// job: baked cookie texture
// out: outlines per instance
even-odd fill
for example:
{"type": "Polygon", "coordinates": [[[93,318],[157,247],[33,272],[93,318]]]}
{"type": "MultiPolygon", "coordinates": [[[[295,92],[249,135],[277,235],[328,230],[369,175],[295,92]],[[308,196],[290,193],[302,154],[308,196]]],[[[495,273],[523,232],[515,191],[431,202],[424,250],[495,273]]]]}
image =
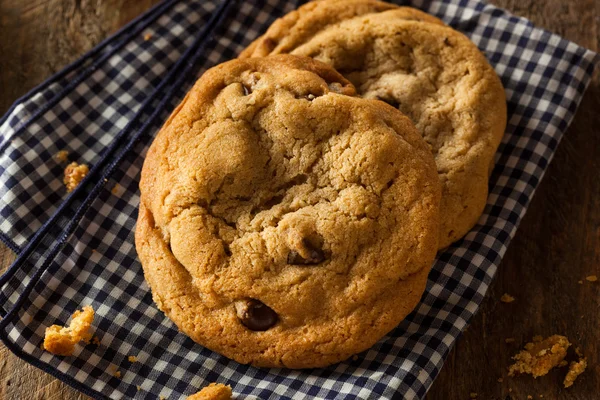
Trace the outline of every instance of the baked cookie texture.
{"type": "Polygon", "coordinates": [[[198,392],[192,395],[188,396],[186,400],[232,400],[232,390],[230,386],[218,383],[211,383],[198,392]]]}
{"type": "Polygon", "coordinates": [[[240,58],[257,57],[273,54],[288,53],[311,57],[331,65],[353,83],[362,97],[382,100],[397,108],[411,118],[429,145],[435,158],[442,188],[441,221],[439,244],[441,249],[465,235],[474,225],[483,211],[487,199],[488,179],[494,164],[494,155],[503,135],[506,124],[506,101],[503,87],[497,75],[478,48],[465,36],[424,13],[405,7],[385,9],[384,3],[363,0],[350,2],[357,12],[344,11],[346,2],[339,0],[324,0],[308,4],[276,21],[262,37],[241,53],[240,58]]]}
{"type": "Polygon", "coordinates": [[[73,313],[71,323],[65,327],[58,325],[53,325],[45,329],[45,335],[43,345],[43,349],[57,355],[64,356],[69,356],[73,354],[76,344],[82,341],[89,343],[93,334],[90,330],[94,317],[94,309],[90,306],[84,306],[81,311],[78,310],[73,313]]]}
{"type": "Polygon", "coordinates": [[[234,360],[258,366],[300,368],[318,367],[336,363],[368,348],[397,325],[419,303],[437,248],[440,190],[433,157],[411,121],[399,111],[379,101],[357,98],[354,86],[326,64],[307,58],[286,55],[230,61],[206,71],[161,129],[147,153],[140,182],[141,198],[136,234],[136,247],[157,306],[195,341],[234,360]]]}

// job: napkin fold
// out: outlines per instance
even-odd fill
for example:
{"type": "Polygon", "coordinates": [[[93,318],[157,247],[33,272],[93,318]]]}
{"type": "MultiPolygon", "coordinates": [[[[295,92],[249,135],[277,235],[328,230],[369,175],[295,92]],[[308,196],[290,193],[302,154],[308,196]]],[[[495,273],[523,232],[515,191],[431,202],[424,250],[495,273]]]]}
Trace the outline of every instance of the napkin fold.
{"type": "Polygon", "coordinates": [[[280,399],[323,398],[329,399],[422,398],[438,373],[447,354],[480,305],[499,264],[559,142],[572,119],[599,58],[596,54],[535,26],[528,21],[477,0],[397,1],[427,11],[468,36],[483,51],[505,85],[508,104],[508,126],[490,179],[488,204],[476,227],[465,238],[438,255],[420,305],[396,329],[358,357],[326,368],[310,370],[260,369],[236,363],[206,349],[179,332],[154,305],[135,252],[133,233],[139,201],[138,182],[145,151],[169,114],[204,70],[234,57],[278,17],[300,5],[296,1],[166,0],[19,100],[0,121],[0,239],[20,255],[0,280],[0,339],[20,357],[95,398],[183,398],[211,382],[229,383],[239,398],[280,399]],[[39,349],[46,326],[66,322],[74,310],[89,303],[97,311],[93,329],[101,344],[81,347],[73,357],[56,357],[39,349]],[[68,150],[70,160],[88,163],[91,174],[68,196],[61,182],[64,166],[55,156],[59,150],[68,150]],[[127,360],[130,354],[138,358],[133,364],[127,360]]]}

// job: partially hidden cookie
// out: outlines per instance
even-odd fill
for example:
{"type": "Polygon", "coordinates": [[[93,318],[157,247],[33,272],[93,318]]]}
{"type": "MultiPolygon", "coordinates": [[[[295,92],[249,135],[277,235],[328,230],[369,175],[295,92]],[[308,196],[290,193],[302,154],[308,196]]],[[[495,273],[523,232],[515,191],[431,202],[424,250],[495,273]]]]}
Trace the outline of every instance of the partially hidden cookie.
{"type": "MultiPolygon", "coordinates": [[[[373,12],[346,18],[335,18],[333,23],[324,23],[314,15],[320,15],[318,9],[327,8],[331,15],[344,8],[345,1],[325,0],[311,4],[309,9],[303,11],[303,7],[275,22],[262,37],[239,56],[243,58],[285,53],[312,57],[332,66],[355,85],[359,94],[364,98],[379,99],[397,108],[411,118],[429,145],[435,157],[442,189],[440,248],[444,248],[466,234],[478,220],[486,203],[489,173],[493,167],[494,155],[503,135],[506,124],[506,101],[503,87],[498,77],[481,52],[467,37],[437,21],[421,17],[407,18],[406,14],[427,15],[415,9],[399,8],[373,12]],[[287,19],[303,21],[290,24],[287,19]],[[289,18],[295,13],[303,17],[289,18]]],[[[377,2],[355,1],[361,5],[377,2]]]]}
{"type": "Polygon", "coordinates": [[[140,208],[136,231],[136,247],[156,304],[182,331],[201,344],[239,362],[258,366],[300,368],[319,367],[341,361],[373,345],[411,312],[420,299],[437,249],[440,188],[432,155],[410,120],[397,110],[381,102],[354,97],[355,88],[330,67],[312,59],[286,55],[226,62],[205,72],[158,133],[147,154],[142,171],[140,208]]]}
{"type": "Polygon", "coordinates": [[[378,13],[389,10],[395,10],[394,17],[410,20],[423,21],[443,25],[442,21],[426,13],[411,7],[402,7],[389,3],[373,0],[323,0],[319,1],[312,1],[287,14],[273,23],[265,34],[254,41],[240,54],[239,58],[262,57],[272,54],[280,54],[287,53],[310,40],[317,34],[328,27],[349,19],[374,13],[378,13]]]}

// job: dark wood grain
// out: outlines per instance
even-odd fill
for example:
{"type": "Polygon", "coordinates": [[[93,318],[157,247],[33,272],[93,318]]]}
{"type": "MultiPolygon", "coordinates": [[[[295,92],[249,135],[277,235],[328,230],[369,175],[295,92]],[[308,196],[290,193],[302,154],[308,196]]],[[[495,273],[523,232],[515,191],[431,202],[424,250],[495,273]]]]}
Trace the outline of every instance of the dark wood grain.
{"type": "MultiPolygon", "coordinates": [[[[498,274],[480,311],[451,354],[428,396],[428,400],[469,399],[471,393],[478,393],[478,399],[501,400],[535,398],[566,400],[600,400],[600,347],[598,341],[600,326],[600,284],[584,281],[587,275],[600,275],[600,146],[600,74],[596,74],[571,127],[561,144],[500,267],[498,274]],[[555,371],[534,381],[531,377],[508,378],[505,373],[512,354],[535,334],[548,335],[556,333],[567,335],[588,356],[589,368],[571,389],[561,389],[564,371],[555,371]],[[498,300],[504,292],[516,297],[515,303],[505,304],[498,300]],[[515,337],[515,344],[505,344],[504,338],[515,337]]],[[[18,97],[104,38],[158,0],[0,0],[0,115],[18,97]]],[[[491,2],[532,20],[538,25],[596,51],[600,50],[600,2],[595,0],[493,0],[491,2]]],[[[86,398],[57,380],[19,360],[0,345],[0,399],[82,399],[86,398]]],[[[0,246],[0,271],[15,257],[6,248],[0,246]]]]}

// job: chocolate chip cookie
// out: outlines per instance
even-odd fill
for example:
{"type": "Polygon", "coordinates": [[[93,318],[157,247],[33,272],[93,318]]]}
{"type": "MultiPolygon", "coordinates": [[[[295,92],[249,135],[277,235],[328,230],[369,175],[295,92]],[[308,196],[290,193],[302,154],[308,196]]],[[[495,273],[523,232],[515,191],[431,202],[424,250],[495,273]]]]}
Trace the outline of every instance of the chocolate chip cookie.
{"type": "Polygon", "coordinates": [[[437,21],[420,16],[423,12],[412,10],[419,17],[407,18],[408,8],[376,9],[375,2],[357,1],[366,11],[366,4],[371,4],[369,11],[343,14],[339,18],[335,10],[342,11],[346,2],[323,0],[304,7],[275,22],[266,33],[241,54],[241,58],[287,53],[312,57],[332,66],[353,83],[362,97],[381,100],[400,110],[411,118],[429,145],[435,158],[442,188],[440,248],[446,247],[469,231],[481,215],[487,199],[488,178],[493,166],[495,152],[502,138],[506,124],[506,101],[503,87],[495,72],[478,49],[467,37],[437,21]],[[326,8],[333,22],[324,24],[320,10],[326,8]]]}
{"type": "Polygon", "coordinates": [[[329,66],[309,58],[286,55],[226,62],[205,72],[171,116],[152,143],[144,163],[140,185],[141,197],[135,244],[156,304],[179,328],[197,342],[234,360],[259,366],[299,368],[318,367],[338,362],[366,349],[395,327],[419,302],[437,249],[440,189],[432,154],[409,119],[396,109],[379,101],[356,98],[354,86],[329,66]]]}

